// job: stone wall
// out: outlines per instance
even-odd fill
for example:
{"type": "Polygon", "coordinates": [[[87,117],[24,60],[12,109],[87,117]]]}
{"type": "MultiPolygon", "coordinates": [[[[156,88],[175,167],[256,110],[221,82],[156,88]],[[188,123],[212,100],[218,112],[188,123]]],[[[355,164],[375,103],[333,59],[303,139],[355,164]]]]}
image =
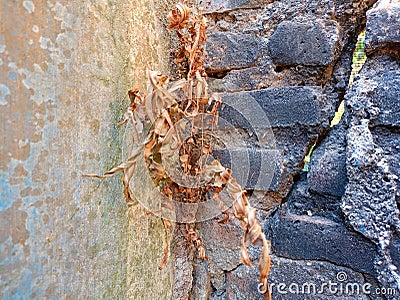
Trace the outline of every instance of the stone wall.
{"type": "MultiPolygon", "coordinates": [[[[182,234],[183,226],[176,226],[170,259],[164,271],[156,269],[163,255],[164,231],[161,220],[147,214],[138,203],[126,208],[119,176],[102,181],[82,179],[82,174],[107,170],[121,161],[124,130],[117,126],[128,103],[126,92],[135,85],[144,90],[146,86],[145,68],[170,72],[170,37],[164,28],[164,17],[171,4],[163,1],[91,1],[84,4],[73,1],[6,1],[0,8],[0,118],[1,122],[0,165],[1,173],[0,230],[0,296],[5,299],[23,298],[202,299],[263,299],[258,290],[258,270],[241,265],[239,252],[242,231],[233,218],[226,225],[210,220],[197,225],[209,261],[198,260],[192,246],[182,234]]],[[[233,173],[250,192],[252,205],[259,209],[258,216],[272,245],[273,259],[271,280],[274,299],[400,299],[400,282],[397,269],[400,265],[399,211],[400,141],[399,121],[400,71],[400,3],[396,0],[348,0],[267,1],[253,0],[210,0],[203,3],[209,22],[207,71],[212,92],[220,92],[225,101],[241,107],[240,115],[228,106],[221,110],[221,117],[231,122],[237,130],[221,130],[222,138],[235,144],[235,153],[246,153],[250,158],[250,176],[242,179],[240,173],[233,173]],[[297,293],[294,287],[312,283],[319,287],[330,281],[340,283],[371,284],[370,293],[350,294],[345,292],[297,293]],[[348,86],[352,56],[357,36],[366,26],[368,60],[352,86],[348,86]],[[346,112],[340,124],[330,129],[330,121],[343,98],[346,104],[346,112]],[[248,100],[255,102],[266,118],[262,121],[246,105],[248,100]],[[304,158],[315,142],[309,172],[303,172],[304,158]],[[383,288],[396,295],[384,296],[376,294],[383,288]],[[286,294],[277,291],[279,283],[286,283],[286,294]],[[256,179],[270,177],[267,186],[256,179]],[[270,174],[260,166],[267,160],[270,174]]],[[[252,246],[250,253],[255,265],[261,249],[252,246]]],[[[226,152],[222,151],[215,155],[229,163],[226,152]]]]}
{"type": "MultiPolygon", "coordinates": [[[[259,216],[264,222],[264,233],[270,238],[274,255],[271,278],[274,299],[353,299],[400,299],[398,264],[399,175],[400,163],[398,152],[400,144],[398,128],[399,119],[400,75],[399,55],[400,5],[398,1],[310,1],[278,1],[268,4],[262,1],[215,1],[206,3],[206,11],[211,20],[208,47],[209,57],[207,67],[213,89],[239,101],[242,94],[251,95],[265,111],[274,134],[279,164],[275,171],[274,180],[268,188],[253,191],[252,203],[260,210],[259,216]],[[295,286],[310,283],[320,286],[329,281],[339,283],[371,284],[370,293],[330,292],[308,294],[296,293],[295,286]],[[351,87],[348,83],[351,70],[351,60],[357,36],[366,27],[366,44],[367,62],[351,87]],[[330,128],[330,123],[339,104],[345,98],[346,113],[339,125],[330,128]],[[313,143],[317,145],[311,157],[309,173],[303,171],[303,160],[313,143]],[[278,283],[285,283],[287,295],[278,291],[278,283]],[[379,295],[380,291],[393,294],[385,296],[379,295]],[[347,275],[345,280],[338,276],[347,275]],[[293,289],[288,291],[290,283],[293,289]]],[[[202,232],[209,256],[210,299],[263,299],[257,290],[257,270],[241,265],[237,253],[239,245],[225,239],[226,232],[241,232],[233,221],[224,226],[207,223],[202,224],[202,232]]],[[[247,144],[263,152],[263,146],[248,137],[247,144]]],[[[253,259],[257,260],[259,249],[253,248],[253,259]]],[[[228,119],[230,112],[222,111],[220,115],[228,119]]],[[[236,139],[246,139],[242,133],[236,139]]]]}

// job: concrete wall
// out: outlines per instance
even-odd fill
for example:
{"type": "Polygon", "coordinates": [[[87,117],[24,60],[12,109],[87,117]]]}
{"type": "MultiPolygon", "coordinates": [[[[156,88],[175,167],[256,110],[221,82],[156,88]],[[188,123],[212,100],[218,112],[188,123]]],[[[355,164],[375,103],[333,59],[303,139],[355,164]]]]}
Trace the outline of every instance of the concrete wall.
{"type": "Polygon", "coordinates": [[[170,287],[169,269],[158,271],[157,266],[163,256],[164,230],[160,219],[145,216],[145,212],[138,204],[127,210],[119,176],[104,181],[84,179],[81,174],[88,172],[103,172],[121,161],[121,146],[124,129],[116,126],[129,102],[126,92],[136,85],[143,90],[146,86],[146,68],[169,71],[169,38],[163,23],[168,3],[164,1],[39,1],[5,1],[0,2],[0,176],[1,184],[0,219],[0,299],[50,298],[55,299],[114,298],[153,299],[162,293],[168,299],[170,287]]]}

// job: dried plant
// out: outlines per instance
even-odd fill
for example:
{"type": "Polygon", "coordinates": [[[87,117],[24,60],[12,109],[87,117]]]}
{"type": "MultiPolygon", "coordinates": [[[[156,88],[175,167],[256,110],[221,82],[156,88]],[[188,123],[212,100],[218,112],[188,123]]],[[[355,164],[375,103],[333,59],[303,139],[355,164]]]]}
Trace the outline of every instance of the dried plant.
{"type": "MultiPolygon", "coordinates": [[[[119,172],[123,173],[124,194],[129,204],[134,198],[130,191],[129,182],[134,179],[135,170],[139,157],[143,157],[153,182],[165,196],[160,206],[172,210],[177,210],[173,203],[201,203],[211,197],[215,201],[219,201],[223,212],[227,216],[223,222],[232,215],[239,220],[244,232],[241,244],[241,261],[248,266],[253,266],[247,250],[251,243],[262,246],[262,252],[259,263],[260,283],[266,299],[272,299],[267,283],[271,264],[270,243],[266,238],[256,217],[256,211],[249,203],[246,193],[232,176],[230,169],[223,167],[218,160],[207,160],[213,148],[214,131],[218,124],[218,110],[222,100],[217,96],[209,96],[204,67],[207,21],[200,9],[189,9],[187,5],[180,3],[170,13],[168,17],[170,24],[168,28],[175,31],[180,41],[180,47],[175,53],[175,61],[183,79],[171,82],[167,76],[155,71],[148,71],[150,85],[147,93],[142,95],[136,88],[128,92],[131,103],[125,114],[124,119],[119,125],[123,125],[129,121],[133,122],[132,131],[135,147],[127,161],[102,175],[88,174],[83,176],[103,178],[119,172]],[[223,190],[233,199],[233,210],[225,205],[221,199],[223,190]],[[181,170],[177,176],[182,176],[185,184],[178,184],[170,170],[181,170]],[[147,132],[144,139],[139,138],[143,132],[147,132]]],[[[176,222],[186,223],[186,236],[198,250],[199,257],[207,260],[205,249],[195,227],[196,220],[189,216],[177,214],[176,222]]],[[[165,266],[168,256],[168,235],[167,243],[160,269],[165,266]]],[[[168,232],[171,225],[170,220],[162,219],[168,232]]]]}

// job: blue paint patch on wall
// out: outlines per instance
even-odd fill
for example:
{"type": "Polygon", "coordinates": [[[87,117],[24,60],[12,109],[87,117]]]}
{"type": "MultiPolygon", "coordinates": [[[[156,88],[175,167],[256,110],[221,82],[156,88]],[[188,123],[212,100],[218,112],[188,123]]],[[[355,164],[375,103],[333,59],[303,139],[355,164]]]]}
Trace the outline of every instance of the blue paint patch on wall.
{"type": "Polygon", "coordinates": [[[17,77],[16,73],[11,71],[12,72],[8,72],[10,73],[8,74],[10,79],[14,81],[17,81],[17,77]]]}
{"type": "Polygon", "coordinates": [[[0,105],[6,105],[7,103],[6,96],[10,94],[10,90],[9,89],[6,85],[2,84],[0,84],[0,105]]]}
{"type": "Polygon", "coordinates": [[[12,206],[13,203],[15,199],[14,200],[12,189],[9,184],[8,182],[9,178],[8,177],[7,178],[5,173],[4,173],[0,175],[0,185],[1,189],[0,196],[1,194],[0,201],[0,210],[4,211],[5,210],[12,206]]]}
{"type": "Polygon", "coordinates": [[[35,278],[33,272],[30,270],[24,269],[22,272],[22,279],[20,282],[20,288],[22,288],[18,290],[25,298],[33,292],[34,290],[32,286],[33,283],[35,282],[34,279],[35,278]]]}
{"type": "Polygon", "coordinates": [[[3,53],[5,50],[5,45],[3,44],[4,38],[1,34],[0,36],[0,53],[3,53]]]}

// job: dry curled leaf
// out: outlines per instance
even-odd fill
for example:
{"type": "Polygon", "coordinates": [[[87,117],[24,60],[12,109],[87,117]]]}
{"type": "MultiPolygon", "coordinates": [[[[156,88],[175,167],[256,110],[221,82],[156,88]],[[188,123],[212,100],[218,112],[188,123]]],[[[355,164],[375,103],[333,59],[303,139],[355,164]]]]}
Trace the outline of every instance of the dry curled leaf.
{"type": "Polygon", "coordinates": [[[168,19],[170,23],[170,24],[167,29],[180,29],[185,27],[185,22],[189,19],[190,13],[190,9],[185,4],[179,3],[176,5],[176,9],[172,10],[168,15],[168,19]]]}

